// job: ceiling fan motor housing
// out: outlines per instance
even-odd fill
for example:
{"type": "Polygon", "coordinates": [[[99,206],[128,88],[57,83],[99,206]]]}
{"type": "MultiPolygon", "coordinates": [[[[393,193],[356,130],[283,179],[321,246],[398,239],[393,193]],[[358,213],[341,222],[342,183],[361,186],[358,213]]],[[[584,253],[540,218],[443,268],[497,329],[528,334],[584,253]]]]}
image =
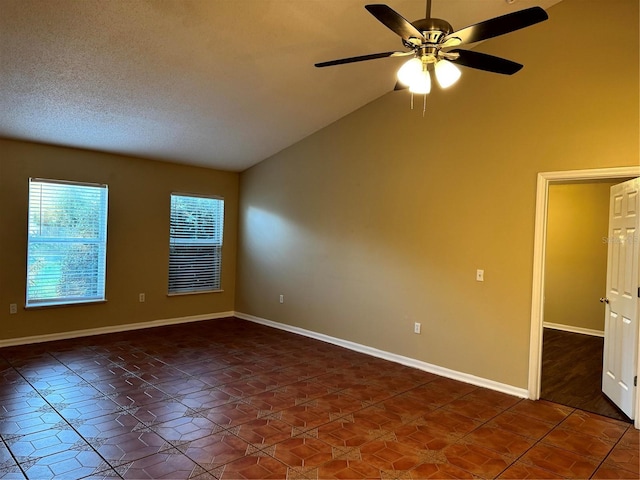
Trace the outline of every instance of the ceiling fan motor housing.
{"type": "Polygon", "coordinates": [[[436,18],[428,18],[414,21],[412,24],[415,28],[421,32],[425,38],[427,43],[431,43],[436,44],[440,43],[445,36],[453,32],[453,28],[447,21],[436,18]]]}
{"type": "Polygon", "coordinates": [[[453,28],[447,21],[436,18],[427,18],[414,21],[412,24],[417,30],[421,32],[425,40],[410,37],[409,41],[402,41],[409,48],[411,48],[425,60],[430,63],[436,62],[438,47],[446,35],[453,32],[453,28]]]}

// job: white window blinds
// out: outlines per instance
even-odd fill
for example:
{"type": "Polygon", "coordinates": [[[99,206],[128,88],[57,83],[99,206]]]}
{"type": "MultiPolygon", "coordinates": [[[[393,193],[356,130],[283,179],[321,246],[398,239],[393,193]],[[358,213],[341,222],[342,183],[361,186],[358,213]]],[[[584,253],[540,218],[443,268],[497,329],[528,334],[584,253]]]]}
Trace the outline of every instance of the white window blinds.
{"type": "Polygon", "coordinates": [[[169,278],[169,285],[168,289],[170,294],[189,293],[220,290],[220,278],[222,255],[224,212],[224,200],[219,198],[206,197],[178,194],[171,194],[169,278]]]}
{"type": "Polygon", "coordinates": [[[29,179],[28,245],[26,306],[33,306],[80,303],[105,300],[105,295],[107,217],[108,190],[106,185],[81,184],[51,180],[29,179]]]}

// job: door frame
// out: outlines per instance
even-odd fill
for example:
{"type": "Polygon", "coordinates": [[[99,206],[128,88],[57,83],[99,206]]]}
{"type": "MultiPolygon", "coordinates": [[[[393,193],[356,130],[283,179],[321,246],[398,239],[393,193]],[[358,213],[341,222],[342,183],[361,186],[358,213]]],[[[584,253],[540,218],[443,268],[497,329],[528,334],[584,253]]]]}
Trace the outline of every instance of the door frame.
{"type": "MultiPolygon", "coordinates": [[[[540,399],[542,356],[542,344],[544,313],[544,287],[548,205],[548,193],[550,184],[585,180],[601,180],[634,177],[640,176],[640,166],[629,166],[597,169],[545,172],[538,173],[537,182],[534,239],[533,275],[529,363],[528,395],[530,399],[536,400],[540,399]]],[[[640,429],[640,394],[636,394],[635,416],[634,423],[635,428],[640,429]]],[[[640,372],[640,355],[638,355],[637,371],[640,372]]],[[[640,346],[640,334],[637,341],[640,346]]]]}

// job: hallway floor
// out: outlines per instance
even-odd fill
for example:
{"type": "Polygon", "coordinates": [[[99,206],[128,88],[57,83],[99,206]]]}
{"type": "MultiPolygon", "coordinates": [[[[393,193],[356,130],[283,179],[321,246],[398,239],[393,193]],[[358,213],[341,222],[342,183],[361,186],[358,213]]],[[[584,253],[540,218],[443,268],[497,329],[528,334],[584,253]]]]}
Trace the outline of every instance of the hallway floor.
{"type": "Polygon", "coordinates": [[[604,339],[599,337],[545,328],[543,335],[542,369],[541,380],[541,398],[612,418],[629,422],[629,418],[614,405],[602,392],[602,370],[604,339]]]}
{"type": "Polygon", "coordinates": [[[437,376],[304,337],[236,319],[223,319],[182,325],[0,349],[0,478],[77,478],[317,479],[536,478],[639,478],[639,433],[630,424],[546,401],[533,402],[437,376]]]}

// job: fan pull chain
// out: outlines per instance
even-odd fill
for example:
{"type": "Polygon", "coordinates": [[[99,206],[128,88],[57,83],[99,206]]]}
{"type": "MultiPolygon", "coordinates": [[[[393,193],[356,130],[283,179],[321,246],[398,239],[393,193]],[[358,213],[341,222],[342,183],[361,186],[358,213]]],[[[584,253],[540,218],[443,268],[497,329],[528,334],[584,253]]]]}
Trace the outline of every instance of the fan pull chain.
{"type": "MultiPolygon", "coordinates": [[[[422,117],[424,118],[426,114],[427,98],[427,94],[424,94],[423,99],[423,106],[422,117]]],[[[411,110],[415,109],[414,108],[414,94],[415,93],[411,92],[410,102],[411,110]]]]}

